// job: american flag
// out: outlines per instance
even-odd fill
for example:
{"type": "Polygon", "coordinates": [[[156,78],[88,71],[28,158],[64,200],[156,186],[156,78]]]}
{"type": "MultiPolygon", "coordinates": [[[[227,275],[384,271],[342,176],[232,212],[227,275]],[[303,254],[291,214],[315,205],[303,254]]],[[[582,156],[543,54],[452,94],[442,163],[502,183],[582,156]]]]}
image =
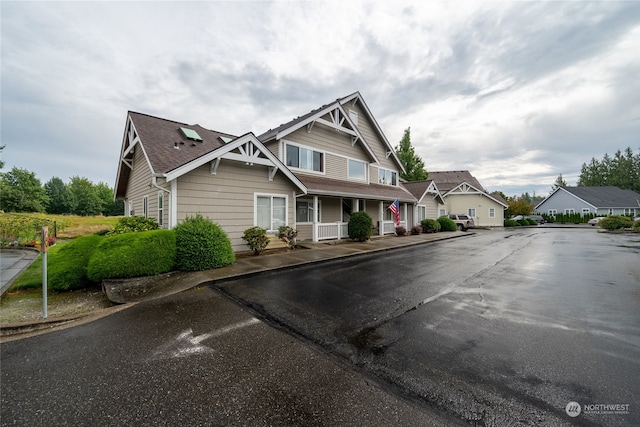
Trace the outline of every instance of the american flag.
{"type": "Polygon", "coordinates": [[[388,209],[393,213],[394,217],[394,221],[396,226],[400,226],[400,217],[399,202],[397,198],[389,207],[388,209]]]}

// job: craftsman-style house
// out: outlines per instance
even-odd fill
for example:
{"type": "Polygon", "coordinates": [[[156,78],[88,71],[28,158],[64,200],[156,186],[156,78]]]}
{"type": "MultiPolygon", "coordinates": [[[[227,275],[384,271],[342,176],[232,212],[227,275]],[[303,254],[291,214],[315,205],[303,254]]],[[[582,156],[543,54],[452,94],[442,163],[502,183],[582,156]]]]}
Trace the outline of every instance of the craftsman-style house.
{"type": "Polygon", "coordinates": [[[244,229],[257,225],[275,233],[280,225],[289,225],[299,230],[299,240],[315,240],[347,238],[347,225],[350,213],[365,210],[374,218],[375,234],[394,234],[395,226],[389,207],[397,198],[399,202],[402,226],[418,223],[416,198],[401,185],[399,177],[402,166],[393,149],[360,94],[356,92],[270,130],[257,137],[252,133],[237,136],[130,111],[127,116],[115,187],[115,198],[125,199],[125,215],[141,215],[157,219],[163,228],[171,228],[187,217],[200,213],[221,225],[231,240],[235,251],[246,250],[246,244],[241,238],[244,229]]]}

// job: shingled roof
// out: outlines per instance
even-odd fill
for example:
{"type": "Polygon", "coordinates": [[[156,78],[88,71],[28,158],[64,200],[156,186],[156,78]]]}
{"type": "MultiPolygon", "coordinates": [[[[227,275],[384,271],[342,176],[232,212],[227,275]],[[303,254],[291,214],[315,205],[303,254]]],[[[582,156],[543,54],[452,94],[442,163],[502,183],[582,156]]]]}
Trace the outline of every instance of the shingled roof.
{"type": "Polygon", "coordinates": [[[596,186],[592,187],[560,187],[564,190],[597,208],[625,208],[640,207],[640,194],[631,190],[627,190],[612,186],[596,186]]]}
{"type": "Polygon", "coordinates": [[[209,130],[197,124],[192,125],[164,119],[136,112],[128,112],[131,119],[145,150],[154,173],[166,173],[190,162],[225,145],[221,137],[233,140],[237,137],[230,134],[209,130]],[[203,141],[197,141],[187,138],[180,128],[195,130],[203,141]]]}
{"type": "Polygon", "coordinates": [[[373,183],[369,184],[354,183],[354,182],[317,177],[304,174],[295,174],[298,179],[305,185],[309,192],[326,195],[356,197],[368,198],[375,197],[384,200],[394,201],[396,198],[401,202],[407,202],[411,203],[415,202],[415,198],[405,189],[398,186],[382,185],[373,183]]]}
{"type": "Polygon", "coordinates": [[[465,182],[470,185],[481,191],[485,191],[476,178],[472,176],[468,170],[463,170],[461,171],[453,171],[429,172],[429,178],[435,182],[440,192],[447,193],[462,183],[465,182]]]}

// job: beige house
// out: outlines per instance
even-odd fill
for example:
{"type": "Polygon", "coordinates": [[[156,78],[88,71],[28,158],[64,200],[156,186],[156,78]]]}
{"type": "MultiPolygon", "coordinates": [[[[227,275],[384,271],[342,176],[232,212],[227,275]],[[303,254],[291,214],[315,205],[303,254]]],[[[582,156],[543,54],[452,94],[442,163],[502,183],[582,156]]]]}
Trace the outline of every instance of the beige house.
{"type": "Polygon", "coordinates": [[[236,252],[248,249],[241,237],[245,229],[257,225],[274,234],[280,225],[289,225],[299,230],[299,240],[318,240],[347,238],[347,225],[350,213],[365,210],[374,218],[374,232],[381,235],[395,233],[395,227],[389,207],[395,200],[399,200],[402,225],[410,227],[415,221],[417,199],[399,183],[402,165],[360,94],[356,92],[268,131],[257,137],[251,132],[239,137],[203,128],[130,111],[127,116],[115,188],[115,198],[125,199],[125,215],[140,215],[157,219],[163,228],[172,228],[188,216],[200,213],[221,225],[228,235],[236,252]]]}
{"type": "Polygon", "coordinates": [[[441,216],[439,210],[445,203],[443,198],[435,183],[432,179],[427,180],[406,182],[401,183],[417,200],[414,217],[418,225],[423,219],[435,219],[441,216]]]}
{"type": "Polygon", "coordinates": [[[429,176],[442,196],[443,202],[438,207],[438,216],[453,214],[464,214],[473,218],[476,226],[492,227],[504,225],[504,210],[509,206],[499,195],[486,192],[476,178],[468,171],[445,171],[443,172],[430,172],[429,176]]]}

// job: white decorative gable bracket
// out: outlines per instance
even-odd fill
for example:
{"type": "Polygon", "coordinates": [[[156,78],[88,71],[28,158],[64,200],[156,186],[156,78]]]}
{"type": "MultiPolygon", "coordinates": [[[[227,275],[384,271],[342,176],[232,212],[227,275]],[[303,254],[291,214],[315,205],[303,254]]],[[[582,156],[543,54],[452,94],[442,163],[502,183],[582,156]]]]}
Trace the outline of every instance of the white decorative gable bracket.
{"type": "Polygon", "coordinates": [[[273,181],[274,178],[278,170],[278,167],[274,166],[270,166],[269,169],[269,181],[273,181]]]}
{"type": "Polygon", "coordinates": [[[238,152],[229,152],[222,155],[221,157],[225,159],[233,160],[243,162],[247,165],[253,165],[255,164],[268,166],[272,166],[273,164],[270,160],[264,157],[261,157],[261,151],[251,142],[246,142],[245,144],[238,146],[238,152]]]}
{"type": "MultiPolygon", "coordinates": [[[[331,121],[329,121],[321,118],[317,118],[314,122],[321,124],[334,129],[334,130],[344,132],[348,134],[353,136],[357,136],[357,133],[352,129],[343,126],[346,118],[341,112],[340,108],[336,108],[328,113],[331,121]]],[[[307,130],[310,130],[309,126],[307,130]]]]}

